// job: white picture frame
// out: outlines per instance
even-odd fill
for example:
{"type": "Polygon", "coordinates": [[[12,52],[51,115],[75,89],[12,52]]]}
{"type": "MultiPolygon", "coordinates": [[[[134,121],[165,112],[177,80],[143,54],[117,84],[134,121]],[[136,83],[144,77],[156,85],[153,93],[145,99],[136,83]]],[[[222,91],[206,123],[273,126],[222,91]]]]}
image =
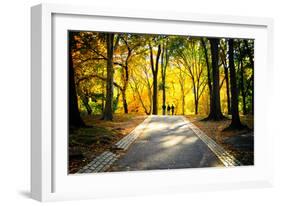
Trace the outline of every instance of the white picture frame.
{"type": "Polygon", "coordinates": [[[273,135],[270,131],[269,119],[266,108],[270,107],[271,97],[269,92],[273,86],[270,78],[273,74],[273,23],[272,19],[267,18],[196,14],[169,12],[169,14],[159,12],[131,10],[116,10],[109,8],[97,8],[93,7],[50,4],[41,4],[31,8],[31,47],[32,51],[31,70],[31,92],[32,96],[31,103],[32,112],[31,117],[31,197],[37,200],[42,201],[64,200],[142,194],[199,191],[208,191],[216,189],[235,189],[249,187],[268,187],[273,185],[273,135]],[[250,167],[239,167],[223,169],[216,168],[167,170],[157,171],[107,173],[88,175],[67,175],[66,160],[66,121],[67,115],[66,110],[57,109],[63,107],[59,98],[66,97],[66,89],[64,76],[67,72],[63,69],[68,55],[62,56],[66,46],[65,32],[69,29],[104,31],[129,32],[160,33],[185,35],[193,35],[208,36],[253,38],[257,40],[255,44],[255,154],[255,165],[250,167]]]}

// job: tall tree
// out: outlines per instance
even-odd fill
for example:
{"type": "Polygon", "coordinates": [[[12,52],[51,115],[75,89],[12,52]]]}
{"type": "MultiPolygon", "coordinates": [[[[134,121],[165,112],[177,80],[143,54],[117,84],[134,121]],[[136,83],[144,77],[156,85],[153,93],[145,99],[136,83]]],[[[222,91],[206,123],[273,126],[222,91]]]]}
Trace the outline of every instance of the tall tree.
{"type": "Polygon", "coordinates": [[[200,41],[195,38],[187,38],[183,40],[181,38],[176,44],[178,45],[176,49],[176,53],[181,62],[181,64],[185,69],[187,77],[188,76],[189,76],[192,82],[194,101],[194,110],[195,114],[198,114],[199,104],[200,97],[201,97],[207,84],[207,81],[204,74],[204,68],[202,59],[203,57],[203,52],[200,48],[200,41]]]}
{"type": "Polygon", "coordinates": [[[149,42],[150,55],[151,71],[152,69],[153,79],[153,99],[152,114],[157,115],[158,113],[158,76],[159,64],[159,60],[161,52],[161,44],[158,44],[157,48],[157,52],[155,61],[155,65],[154,62],[153,45],[152,47],[151,42],[149,42]]]}
{"type": "Polygon", "coordinates": [[[106,100],[105,107],[102,119],[107,120],[113,120],[113,77],[114,73],[113,64],[113,60],[114,42],[114,33],[107,33],[106,35],[106,39],[107,57],[107,72],[106,91],[106,100]]]}
{"type": "Polygon", "coordinates": [[[201,38],[201,44],[203,48],[205,57],[207,72],[208,87],[209,91],[209,96],[210,108],[214,107],[212,106],[213,102],[212,98],[213,92],[212,86],[211,69],[209,58],[209,56],[207,46],[204,38],[201,38]]]}
{"type": "Polygon", "coordinates": [[[244,116],[247,112],[246,103],[246,94],[245,90],[244,75],[244,65],[243,61],[244,57],[244,52],[241,47],[243,45],[239,43],[241,42],[238,42],[239,57],[238,68],[239,66],[240,76],[240,90],[242,98],[242,106],[243,114],[244,116]]]}
{"type": "MultiPolygon", "coordinates": [[[[127,87],[128,89],[130,71],[129,64],[133,56],[137,54],[135,51],[141,44],[142,40],[139,35],[131,34],[120,34],[120,39],[122,43],[120,50],[120,54],[122,61],[123,62],[119,64],[121,67],[121,73],[122,85],[121,89],[123,106],[124,112],[126,115],[128,112],[127,93],[127,87]]],[[[140,53],[142,52],[141,50],[140,53]]]]}
{"type": "Polygon", "coordinates": [[[210,45],[211,49],[212,67],[212,77],[213,81],[212,94],[212,103],[210,109],[210,113],[207,119],[216,121],[221,120],[225,118],[222,113],[221,111],[220,98],[220,87],[219,82],[220,84],[219,71],[219,63],[218,65],[219,59],[219,49],[218,51],[219,39],[217,38],[209,38],[210,45]]]}
{"type": "MultiPolygon", "coordinates": [[[[166,78],[167,68],[169,61],[170,57],[169,46],[168,37],[166,37],[162,44],[161,62],[161,76],[162,84],[161,82],[162,96],[162,106],[165,106],[166,108],[166,78]]],[[[166,109],[163,109],[162,114],[165,115],[166,113],[166,109]]]]}
{"type": "Polygon", "coordinates": [[[122,65],[122,75],[123,85],[121,91],[122,95],[122,99],[124,112],[126,115],[128,112],[128,105],[127,101],[126,94],[127,89],[129,80],[129,60],[132,54],[132,50],[126,38],[127,37],[129,36],[127,34],[126,37],[123,37],[121,38],[125,45],[127,50],[127,55],[125,61],[125,65],[122,65]]]}
{"type": "Polygon", "coordinates": [[[233,51],[234,51],[233,44],[233,39],[229,39],[228,41],[229,51],[229,61],[230,75],[231,93],[231,106],[232,120],[230,126],[229,125],[228,129],[239,129],[244,127],[241,123],[239,115],[238,102],[238,96],[236,78],[236,74],[234,62],[234,58],[233,51]]]}
{"type": "MultiPolygon", "coordinates": [[[[253,115],[254,113],[254,41],[252,40],[244,40],[245,47],[247,56],[249,57],[250,66],[252,69],[252,74],[249,80],[250,80],[250,81],[248,85],[248,87],[251,87],[252,90],[251,95],[252,95],[251,98],[251,111],[253,115]]],[[[247,89],[249,90],[249,88],[247,89]]]]}
{"type": "Polygon", "coordinates": [[[69,31],[68,34],[68,69],[69,67],[68,74],[69,89],[68,94],[68,100],[69,106],[68,104],[69,121],[69,125],[72,127],[78,127],[85,126],[85,124],[82,119],[78,108],[77,95],[76,87],[75,82],[75,73],[73,63],[73,59],[72,54],[74,50],[75,52],[75,37],[74,39],[75,34],[79,34],[78,33],[69,31]]]}
{"type": "MultiPolygon", "coordinates": [[[[221,53],[220,51],[221,56],[221,60],[223,65],[225,78],[226,87],[227,101],[227,113],[230,114],[231,114],[231,108],[230,97],[229,80],[229,69],[228,67],[226,54],[227,50],[227,44],[224,43],[223,46],[221,43],[221,53]]],[[[225,42],[225,40],[222,41],[225,42]]]]}
{"type": "Polygon", "coordinates": [[[182,114],[183,115],[185,115],[185,98],[187,93],[189,93],[189,92],[192,88],[193,87],[187,88],[186,87],[186,74],[187,76],[185,69],[185,67],[178,61],[176,61],[174,67],[176,67],[179,72],[178,71],[176,75],[178,80],[178,81],[180,85],[181,97],[182,114]]]}

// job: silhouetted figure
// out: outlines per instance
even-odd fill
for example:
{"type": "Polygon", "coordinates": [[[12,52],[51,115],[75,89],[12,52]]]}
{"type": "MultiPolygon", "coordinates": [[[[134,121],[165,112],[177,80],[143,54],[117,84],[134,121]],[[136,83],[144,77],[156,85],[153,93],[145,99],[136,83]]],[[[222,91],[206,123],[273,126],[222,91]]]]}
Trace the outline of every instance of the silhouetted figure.
{"type": "Polygon", "coordinates": [[[162,105],[162,106],[163,113],[161,114],[165,115],[166,113],[166,105],[162,105]]]}
{"type": "Polygon", "coordinates": [[[169,104],[167,108],[168,115],[170,115],[170,112],[171,108],[169,104]]]}
{"type": "Polygon", "coordinates": [[[172,114],[173,116],[174,114],[174,109],[175,109],[174,105],[171,106],[172,114]]]}

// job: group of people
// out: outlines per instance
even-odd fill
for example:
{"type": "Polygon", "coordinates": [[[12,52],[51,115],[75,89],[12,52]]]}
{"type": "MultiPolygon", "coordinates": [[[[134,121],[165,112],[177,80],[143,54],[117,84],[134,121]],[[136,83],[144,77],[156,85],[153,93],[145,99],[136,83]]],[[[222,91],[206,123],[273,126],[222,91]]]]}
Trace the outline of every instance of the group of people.
{"type": "Polygon", "coordinates": [[[172,111],[172,115],[176,114],[175,113],[175,106],[172,104],[171,106],[168,104],[167,108],[166,105],[164,105],[162,106],[163,112],[163,114],[166,114],[166,107],[167,109],[167,114],[170,115],[172,111]]]}

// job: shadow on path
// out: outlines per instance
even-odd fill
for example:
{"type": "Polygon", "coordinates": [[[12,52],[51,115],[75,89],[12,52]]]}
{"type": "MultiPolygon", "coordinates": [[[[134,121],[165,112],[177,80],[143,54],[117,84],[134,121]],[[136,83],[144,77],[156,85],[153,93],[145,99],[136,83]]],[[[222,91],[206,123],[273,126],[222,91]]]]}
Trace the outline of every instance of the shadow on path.
{"type": "Polygon", "coordinates": [[[140,137],[133,143],[125,155],[123,156],[112,166],[111,171],[131,171],[142,170],[165,169],[192,168],[210,167],[223,166],[223,165],[213,152],[208,147],[205,143],[200,140],[197,136],[182,119],[181,116],[153,116],[150,122],[144,130],[140,137]]]}

